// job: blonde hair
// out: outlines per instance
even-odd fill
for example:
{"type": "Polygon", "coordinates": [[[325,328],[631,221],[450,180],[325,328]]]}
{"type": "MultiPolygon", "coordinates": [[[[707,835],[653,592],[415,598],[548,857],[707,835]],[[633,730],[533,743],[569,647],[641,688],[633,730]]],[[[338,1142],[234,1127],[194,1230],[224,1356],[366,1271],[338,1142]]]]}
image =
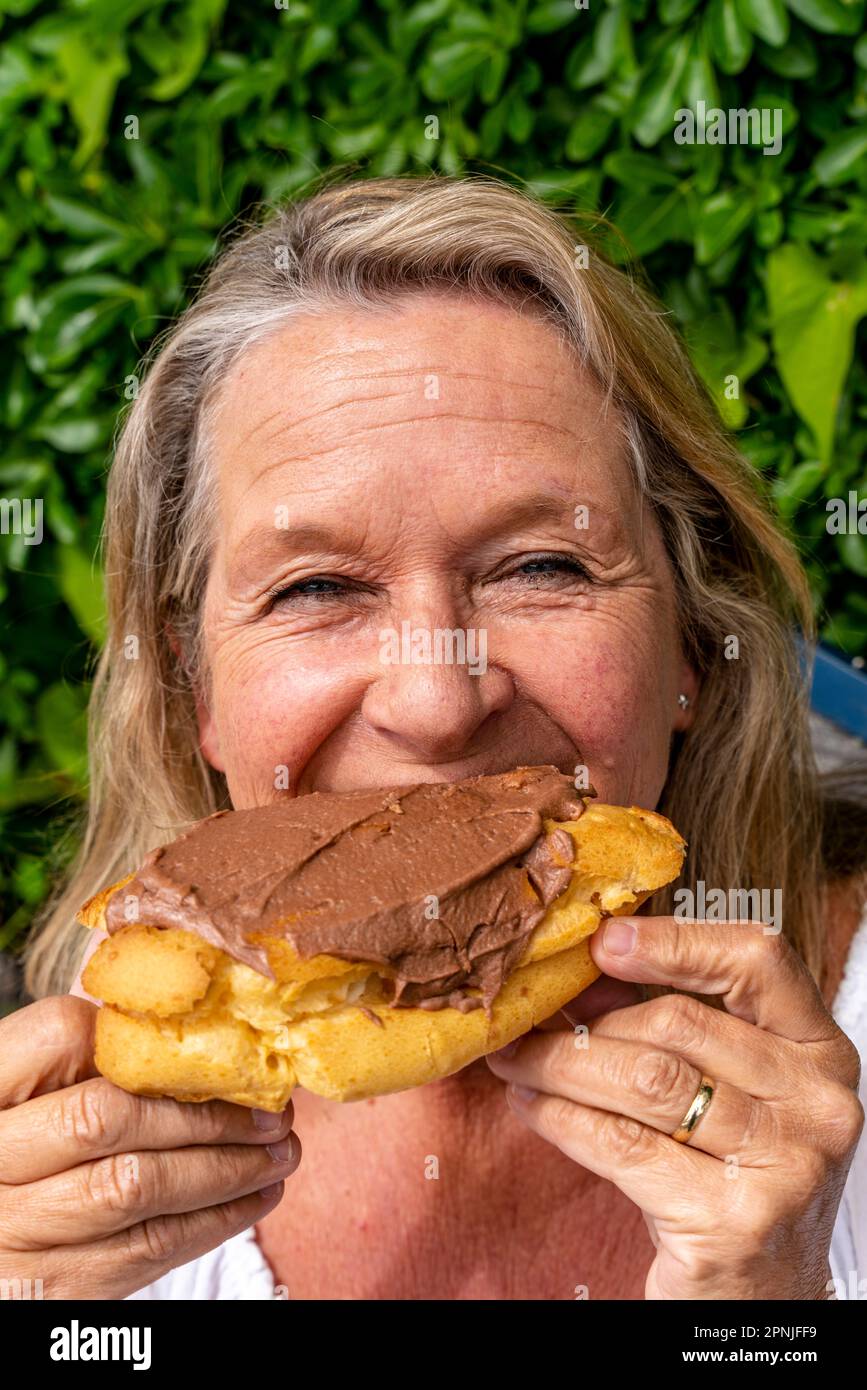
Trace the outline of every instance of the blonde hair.
{"type": "MultiPolygon", "coordinates": [[[[636,282],[593,251],[584,269],[576,261],[576,241],[588,245],[588,230],[494,177],[474,175],[341,181],[275,210],[259,225],[246,229],[213,265],[195,301],[149,353],[145,379],[120,431],[108,486],[105,534],[109,634],[96,671],[90,721],[91,797],[81,852],[29,949],[25,982],[33,997],[70,988],[87,935],[73,920],[82,901],[133,869],[150,848],[171,839],[193,821],[229,804],[225,778],[207,764],[198,746],[194,693],[203,675],[199,617],[211,542],[207,425],[228,371],[245,350],[298,312],[331,307],[388,306],[404,294],[436,289],[476,295],[515,306],[517,296],[532,304],[572,343],[613,402],[626,429],[636,476],[661,528],[674,574],[684,651],[703,679],[694,726],[676,741],[660,806],[690,843],[680,885],[782,889],[786,933],[817,978],[823,961],[819,911],[821,809],[809,740],[806,687],[795,633],[812,634],[809,591],[795,550],[775,525],[752,470],[729,438],[662,310],[636,282]],[[740,659],[726,659],[726,638],[738,637],[740,659]]],[[[672,911],[674,885],[651,901],[651,911],[672,911]]]]}

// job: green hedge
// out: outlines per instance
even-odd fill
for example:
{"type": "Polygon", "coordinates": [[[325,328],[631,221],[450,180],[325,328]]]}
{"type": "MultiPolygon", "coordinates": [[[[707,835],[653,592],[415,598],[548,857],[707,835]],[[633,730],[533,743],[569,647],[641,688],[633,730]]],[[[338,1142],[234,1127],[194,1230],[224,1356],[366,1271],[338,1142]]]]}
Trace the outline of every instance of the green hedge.
{"type": "Polygon", "coordinates": [[[0,664],[0,829],[5,847],[0,892],[0,946],[17,945],[59,859],[47,853],[59,809],[80,803],[85,784],[83,740],[87,666],[103,625],[100,580],[93,562],[112,427],[137,363],[151,336],[178,312],[225,225],[256,202],[300,191],[325,167],[347,163],[363,175],[480,169],[514,178],[562,206],[603,212],[623,235],[607,241],[616,256],[636,255],[684,330],[696,362],[804,548],[827,636],[852,654],[867,648],[867,537],[827,534],[825,499],[864,489],[867,378],[854,350],[859,321],[867,310],[867,37],[863,36],[864,0],[634,0],[579,9],[571,0],[421,0],[325,0],[319,5],[144,0],[0,0],[0,174],[6,194],[0,225],[5,342],[0,373],[0,497],[44,498],[45,541],[26,547],[23,536],[0,537],[3,637],[0,664]],[[771,158],[754,146],[674,143],[675,111],[703,100],[708,107],[765,107],[782,111],[783,150],[771,158]],[[725,380],[739,377],[740,399],[725,400],[725,380]]]}

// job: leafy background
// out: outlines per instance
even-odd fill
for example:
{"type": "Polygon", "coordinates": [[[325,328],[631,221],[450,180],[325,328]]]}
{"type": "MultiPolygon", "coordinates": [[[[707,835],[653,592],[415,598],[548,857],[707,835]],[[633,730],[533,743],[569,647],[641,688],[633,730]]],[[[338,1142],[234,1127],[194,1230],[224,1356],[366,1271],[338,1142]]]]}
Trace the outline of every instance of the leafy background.
{"type": "Polygon", "coordinates": [[[0,175],[6,195],[0,219],[4,343],[0,365],[0,497],[44,498],[45,541],[29,548],[20,536],[0,537],[0,946],[19,953],[29,921],[76,837],[69,810],[81,805],[85,788],[84,723],[89,665],[102,633],[101,579],[95,560],[107,460],[117,412],[148,340],[177,313],[227,223],[256,203],[301,191],[323,168],[346,163],[362,175],[479,169],[512,177],[560,206],[605,214],[623,235],[609,242],[612,255],[638,257],[685,333],[697,364],[804,550],[825,635],[852,656],[867,650],[867,537],[827,535],[824,499],[866,490],[867,376],[856,349],[860,321],[867,311],[867,50],[863,0],[591,0],[584,10],[570,0],[421,0],[322,0],[322,4],[136,0],[0,0],[0,175]],[[768,158],[756,147],[674,144],[674,111],[706,105],[779,107],[785,115],[782,153],[768,158]],[[729,373],[740,378],[740,399],[728,402],[722,392],[729,373]],[[439,139],[425,136],[429,116],[439,120],[439,139]]]}

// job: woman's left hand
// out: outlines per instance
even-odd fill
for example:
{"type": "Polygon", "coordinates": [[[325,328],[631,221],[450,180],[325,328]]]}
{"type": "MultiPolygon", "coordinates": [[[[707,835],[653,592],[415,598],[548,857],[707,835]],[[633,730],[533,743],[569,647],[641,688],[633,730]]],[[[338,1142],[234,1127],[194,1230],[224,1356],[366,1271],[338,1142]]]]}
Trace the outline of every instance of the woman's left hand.
{"type": "Polygon", "coordinates": [[[526,1099],[507,1086],[508,1103],[521,1120],[579,1164],[614,1183],[642,1209],[657,1252],[644,1288],[647,1299],[822,1299],[828,1296],[830,1238],[848,1169],[865,1117],[857,1094],[860,1066],[857,1050],[834,1021],[805,965],[781,935],[768,934],[762,924],[687,923],[666,917],[610,919],[590,944],[595,962],[607,976],[720,997],[724,1012],[683,994],[668,995],[606,1013],[576,1031],[532,1032],[519,1040],[511,1057],[495,1052],[486,1059],[498,1077],[538,1093],[526,1099]],[[686,1144],[672,1138],[696,1096],[704,1074],[715,1083],[712,1101],[686,1144]]]}

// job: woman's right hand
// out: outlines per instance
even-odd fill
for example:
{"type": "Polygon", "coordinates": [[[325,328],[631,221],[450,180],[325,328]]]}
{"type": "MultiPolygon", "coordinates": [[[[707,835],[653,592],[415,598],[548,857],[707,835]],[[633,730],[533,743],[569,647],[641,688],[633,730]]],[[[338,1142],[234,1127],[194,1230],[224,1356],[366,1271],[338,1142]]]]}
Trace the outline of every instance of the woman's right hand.
{"type": "Polygon", "coordinates": [[[0,1287],[9,1297],[9,1281],[40,1280],[44,1299],[120,1299],[238,1234],[272,1210],[283,1196],[283,1181],[300,1162],[300,1143],[291,1130],[293,1106],[276,1117],[224,1102],[189,1103],[135,1096],[115,1087],[95,1070],[93,1047],[97,1009],[90,1001],[70,995],[45,998],[0,1020],[0,1287]],[[274,1159],[268,1147],[278,1144],[285,1153],[288,1140],[289,1157],[274,1159]],[[277,1123],[267,1132],[256,1128],[255,1117],[277,1123]]]}

